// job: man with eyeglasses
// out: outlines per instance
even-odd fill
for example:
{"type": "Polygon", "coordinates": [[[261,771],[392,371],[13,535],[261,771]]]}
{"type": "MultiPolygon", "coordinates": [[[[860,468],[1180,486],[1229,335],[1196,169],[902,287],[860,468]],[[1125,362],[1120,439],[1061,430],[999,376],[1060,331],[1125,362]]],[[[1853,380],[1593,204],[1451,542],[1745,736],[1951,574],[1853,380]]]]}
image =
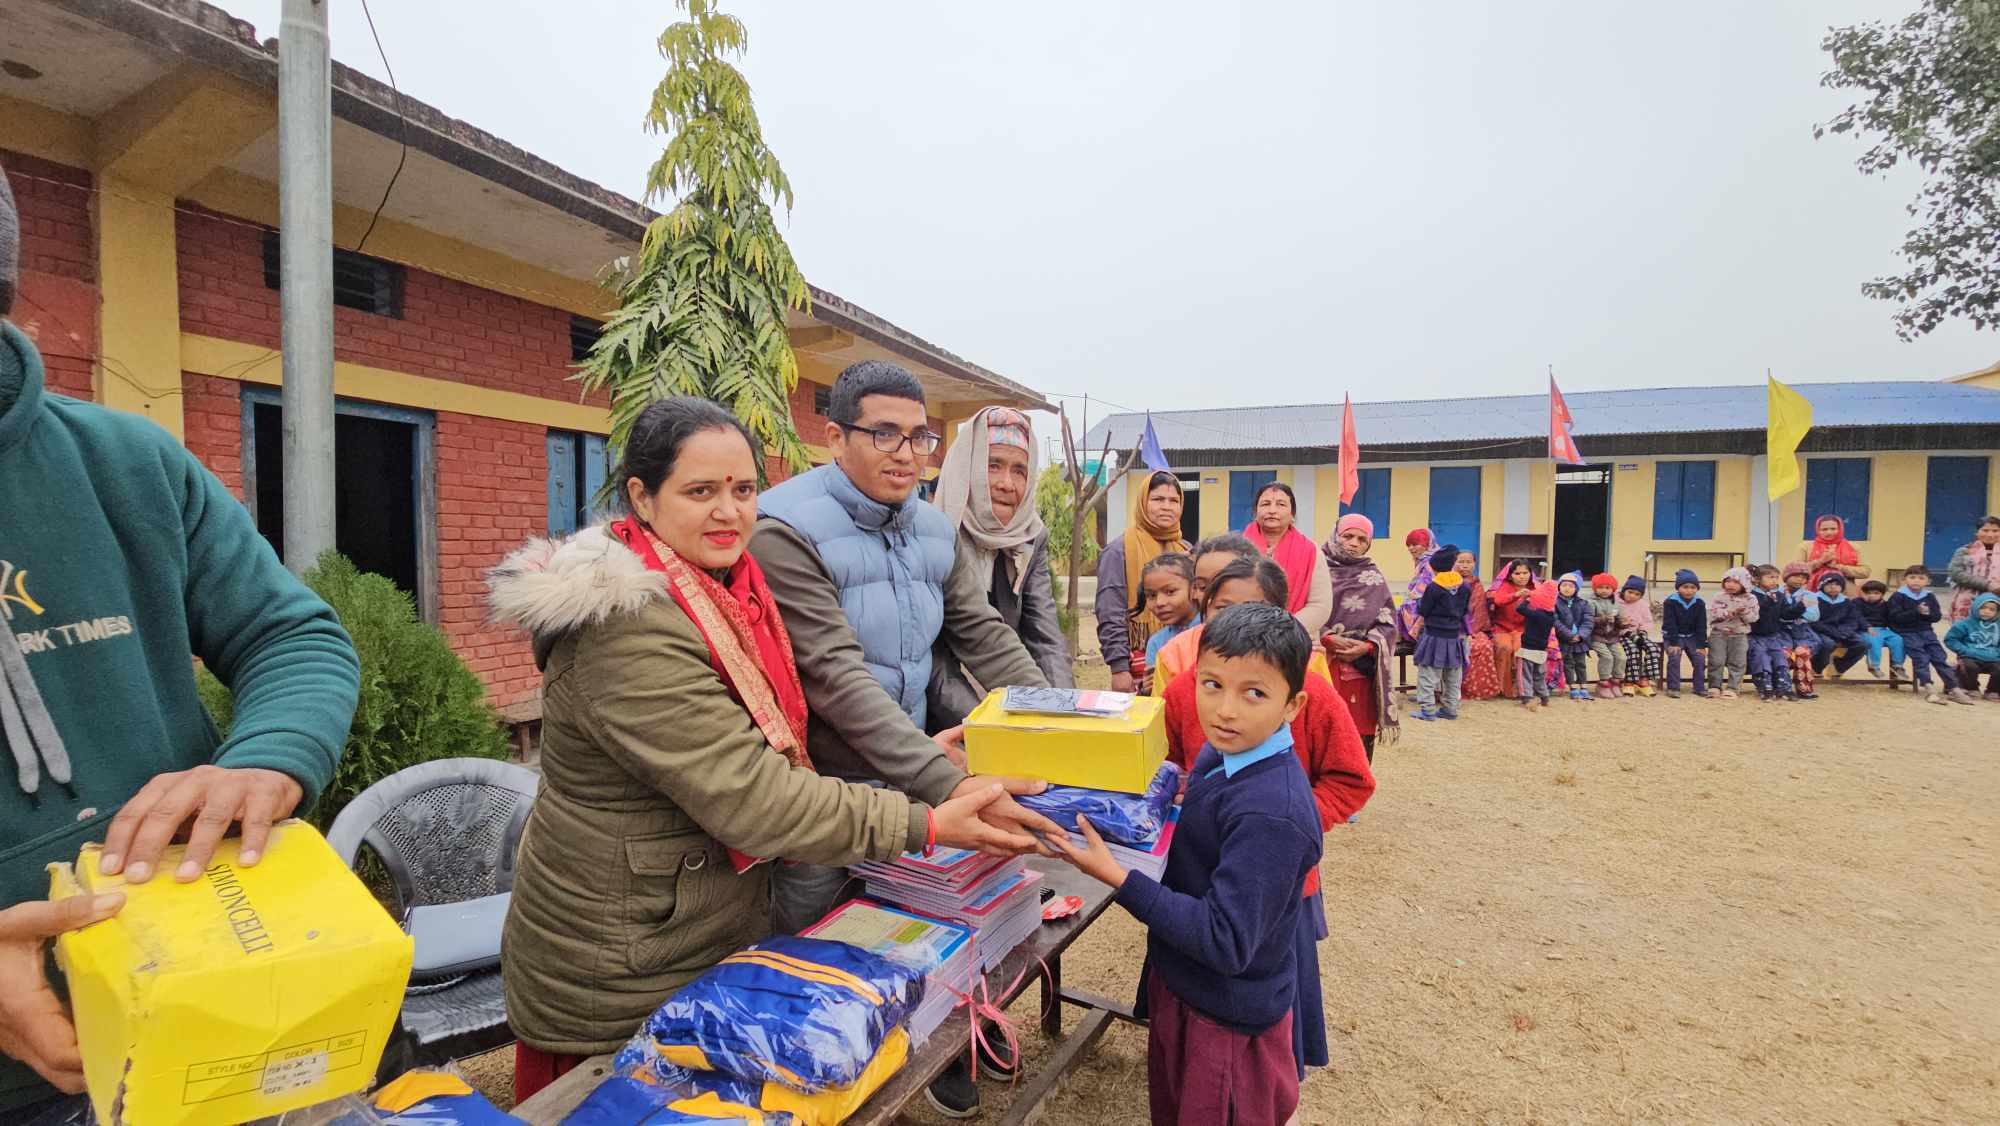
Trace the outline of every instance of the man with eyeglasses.
{"type": "MultiPolygon", "coordinates": [[[[912,374],[894,363],[867,360],[843,370],[832,390],[826,439],[833,461],[766,491],[748,549],[764,571],[794,647],[810,713],[808,751],[816,769],[830,776],[885,784],[933,805],[994,780],[969,776],[952,754],[957,728],[933,738],[924,735],[933,647],[941,636],[981,684],[1046,686],[1046,679],[1025,647],[988,600],[990,578],[971,556],[957,558],[955,527],[940,511],[916,497],[923,462],[940,447],[942,437],[929,428],[923,388],[912,374]]],[[[830,911],[847,880],[845,870],[787,863],[772,874],[775,921],[780,931],[795,932],[830,911]]],[[[977,1088],[955,1067],[932,1088],[932,1105],[953,1118],[978,1113],[977,1088]]],[[[1062,834],[1054,823],[1005,797],[987,808],[987,820],[1014,833],[1062,834]]],[[[1044,782],[1000,778],[1011,793],[1040,792],[1044,782]]]]}

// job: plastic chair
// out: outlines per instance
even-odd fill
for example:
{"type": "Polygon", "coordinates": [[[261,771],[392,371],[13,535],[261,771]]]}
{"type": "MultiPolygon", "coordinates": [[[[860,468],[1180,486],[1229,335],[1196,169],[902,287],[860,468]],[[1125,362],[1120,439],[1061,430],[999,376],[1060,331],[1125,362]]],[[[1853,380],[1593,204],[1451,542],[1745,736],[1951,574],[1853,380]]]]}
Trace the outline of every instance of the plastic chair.
{"type": "MultiPolygon", "coordinates": [[[[363,844],[374,850],[394,884],[397,917],[405,919],[412,908],[461,902],[512,891],[518,846],[541,779],[536,772],[515,764],[489,759],[457,758],[418,763],[376,783],[352,800],[333,822],[327,840],[351,869],[363,844]]],[[[411,982],[379,1074],[393,1078],[412,1067],[438,1064],[502,1046],[511,1041],[498,965],[438,980],[411,982]]]]}

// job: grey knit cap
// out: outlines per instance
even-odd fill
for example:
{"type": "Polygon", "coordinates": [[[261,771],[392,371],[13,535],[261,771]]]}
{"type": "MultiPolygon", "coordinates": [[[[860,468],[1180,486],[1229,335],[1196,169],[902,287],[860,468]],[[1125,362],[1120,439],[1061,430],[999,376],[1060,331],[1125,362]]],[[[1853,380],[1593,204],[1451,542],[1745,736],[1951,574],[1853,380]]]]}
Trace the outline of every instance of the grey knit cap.
{"type": "Polygon", "coordinates": [[[19,220],[13,196],[4,168],[0,168],[0,315],[11,311],[19,265],[19,220]]]}

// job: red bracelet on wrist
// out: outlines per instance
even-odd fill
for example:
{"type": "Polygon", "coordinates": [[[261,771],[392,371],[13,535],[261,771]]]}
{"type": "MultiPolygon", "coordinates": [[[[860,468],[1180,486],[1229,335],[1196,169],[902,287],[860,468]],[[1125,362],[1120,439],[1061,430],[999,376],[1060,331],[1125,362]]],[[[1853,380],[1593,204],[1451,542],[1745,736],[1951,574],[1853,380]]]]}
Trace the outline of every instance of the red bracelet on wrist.
{"type": "Polygon", "coordinates": [[[936,850],[936,832],[935,815],[934,810],[926,808],[927,825],[925,846],[922,855],[931,856],[936,850]]]}

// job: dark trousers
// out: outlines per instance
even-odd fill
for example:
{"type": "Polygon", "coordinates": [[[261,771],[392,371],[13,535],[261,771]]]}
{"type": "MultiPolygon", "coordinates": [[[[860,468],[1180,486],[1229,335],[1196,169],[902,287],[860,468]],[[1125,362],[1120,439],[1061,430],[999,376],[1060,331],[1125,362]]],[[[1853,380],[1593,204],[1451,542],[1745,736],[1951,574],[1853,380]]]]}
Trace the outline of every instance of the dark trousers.
{"type": "Polygon", "coordinates": [[[1670,692],[1678,692],[1681,687],[1681,658],[1684,651],[1692,665],[1692,687],[1697,695],[1706,693],[1706,676],[1707,654],[1705,645],[1700,645],[1697,638],[1689,637],[1682,639],[1667,639],[1664,658],[1666,688],[1670,692]]]}
{"type": "Polygon", "coordinates": [[[1866,640],[1858,637],[1850,641],[1840,640],[1822,635],[1818,639],[1813,652],[1812,661],[1814,673],[1823,673],[1831,663],[1837,672],[1843,674],[1864,659],[1867,653],[1866,640]],[[1834,655],[1835,650],[1844,646],[1844,652],[1836,659],[1834,655]]]}
{"type": "Polygon", "coordinates": [[[1753,635],[1749,640],[1748,668],[1752,679],[1761,692],[1789,695],[1793,692],[1789,653],[1791,642],[1788,636],[1781,634],[1761,637],[1753,635]]]}
{"type": "Polygon", "coordinates": [[[1375,746],[1377,735],[1376,733],[1368,733],[1361,736],[1367,761],[1372,764],[1373,753],[1375,746]]]}
{"type": "Polygon", "coordinates": [[[1977,695],[1981,688],[1981,676],[1985,676],[1985,691],[1989,693],[2000,693],[2000,661],[1988,661],[1960,656],[1958,660],[1956,671],[1958,686],[1977,695]]]}
{"type": "Polygon", "coordinates": [[[1917,633],[1902,633],[1901,637],[1912,665],[1914,678],[1918,687],[1927,688],[1931,685],[1931,668],[1935,667],[1941,688],[1948,691],[1958,685],[1948,664],[1945,650],[1933,631],[1924,630],[1917,633]]]}
{"type": "Polygon", "coordinates": [[[1565,640],[1560,643],[1567,687],[1572,691],[1585,688],[1589,685],[1586,661],[1590,648],[1588,643],[1580,639],[1575,641],[1565,640]]]}

